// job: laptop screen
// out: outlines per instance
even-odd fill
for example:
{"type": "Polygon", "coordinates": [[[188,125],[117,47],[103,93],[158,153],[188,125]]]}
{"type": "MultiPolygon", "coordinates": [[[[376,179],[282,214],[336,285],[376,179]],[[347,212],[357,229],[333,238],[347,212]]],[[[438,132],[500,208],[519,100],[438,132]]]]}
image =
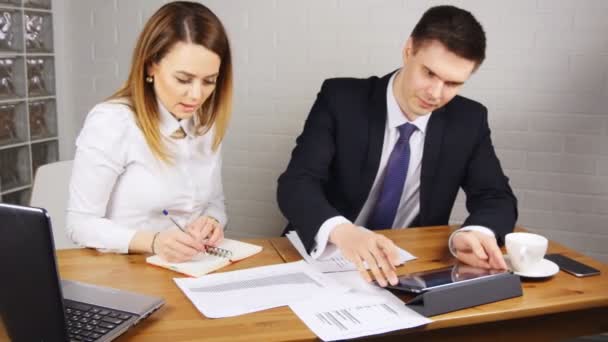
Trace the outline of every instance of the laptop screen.
{"type": "Polygon", "coordinates": [[[0,329],[4,326],[5,331],[0,331],[0,336],[7,335],[14,341],[58,341],[67,339],[63,310],[63,300],[56,264],[50,221],[44,209],[32,208],[16,206],[0,203],[0,314],[1,318],[0,329]]]}

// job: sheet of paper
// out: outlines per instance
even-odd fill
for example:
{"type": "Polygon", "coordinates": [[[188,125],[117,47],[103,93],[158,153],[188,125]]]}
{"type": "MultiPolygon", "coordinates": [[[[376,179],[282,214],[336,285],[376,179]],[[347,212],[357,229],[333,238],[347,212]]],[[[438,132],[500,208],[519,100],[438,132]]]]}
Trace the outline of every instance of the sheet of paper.
{"type": "MultiPolygon", "coordinates": [[[[298,252],[304,259],[309,264],[322,273],[339,272],[352,271],[357,269],[355,265],[344,257],[340,251],[332,245],[328,245],[326,248],[326,252],[328,256],[318,259],[313,259],[307,252],[296,231],[291,231],[286,234],[286,236],[298,252]]],[[[400,260],[401,264],[417,258],[402,248],[398,248],[400,260]]]]}
{"type": "Polygon", "coordinates": [[[294,312],[318,337],[326,341],[340,340],[379,334],[402,329],[411,328],[430,323],[431,320],[406,307],[402,301],[387,290],[367,283],[359,276],[358,272],[343,272],[328,274],[327,276],[344,286],[352,287],[350,292],[332,296],[321,295],[309,300],[293,303],[289,305],[294,312]]]}
{"type": "Polygon", "coordinates": [[[349,289],[340,285],[330,278],[317,271],[303,261],[260,267],[236,271],[212,274],[197,278],[179,278],[173,279],[178,286],[202,314],[210,318],[230,317],[286,305],[294,301],[312,298],[318,295],[334,295],[345,292],[349,289]]]}

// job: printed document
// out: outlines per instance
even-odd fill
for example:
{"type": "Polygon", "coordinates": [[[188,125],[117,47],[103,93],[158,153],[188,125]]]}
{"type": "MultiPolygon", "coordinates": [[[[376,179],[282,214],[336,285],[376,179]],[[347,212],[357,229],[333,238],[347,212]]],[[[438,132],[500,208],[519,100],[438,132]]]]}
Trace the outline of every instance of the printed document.
{"type": "Polygon", "coordinates": [[[350,292],[332,296],[318,296],[312,299],[289,304],[292,310],[317,336],[325,341],[341,340],[384,333],[396,330],[416,327],[432,322],[431,320],[406,307],[400,299],[385,289],[369,284],[362,279],[357,271],[326,274],[341,284],[352,288],[350,292]]]}
{"type": "MultiPolygon", "coordinates": [[[[303,258],[308,263],[320,272],[326,273],[352,271],[357,270],[356,265],[345,258],[339,250],[333,245],[328,244],[326,251],[329,255],[325,257],[317,259],[313,259],[307,252],[296,231],[290,231],[285,235],[288,239],[303,258]]],[[[417,258],[402,248],[398,248],[399,254],[400,264],[412,260],[417,258]]]]}
{"type": "Polygon", "coordinates": [[[204,316],[211,318],[230,317],[286,305],[292,302],[312,298],[319,295],[333,296],[347,291],[347,287],[339,285],[336,281],[317,271],[303,261],[290,263],[259,267],[229,272],[205,275],[199,278],[178,278],[174,279],[177,285],[204,316]]]}

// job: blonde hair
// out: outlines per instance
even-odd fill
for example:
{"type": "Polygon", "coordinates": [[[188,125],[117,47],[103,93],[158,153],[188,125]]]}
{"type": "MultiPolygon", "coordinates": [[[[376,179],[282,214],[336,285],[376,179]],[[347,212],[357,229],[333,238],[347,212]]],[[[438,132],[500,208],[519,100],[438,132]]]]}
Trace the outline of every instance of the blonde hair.
{"type": "Polygon", "coordinates": [[[217,54],[221,62],[215,90],[196,113],[198,125],[197,132],[203,134],[214,128],[212,149],[216,151],[224,138],[230,117],[232,102],[232,67],[230,47],[226,32],[219,19],[206,7],[198,2],[176,1],[163,6],[148,20],[139,36],[133,55],[129,76],[126,82],[111,96],[109,100],[126,100],[135,114],[136,121],[143,134],[150,149],[157,158],[165,162],[170,162],[171,158],[162,139],[159,127],[160,117],[157,100],[152,83],[145,82],[146,72],[151,65],[159,62],[171,49],[178,42],[192,43],[201,45],[217,54]]]}

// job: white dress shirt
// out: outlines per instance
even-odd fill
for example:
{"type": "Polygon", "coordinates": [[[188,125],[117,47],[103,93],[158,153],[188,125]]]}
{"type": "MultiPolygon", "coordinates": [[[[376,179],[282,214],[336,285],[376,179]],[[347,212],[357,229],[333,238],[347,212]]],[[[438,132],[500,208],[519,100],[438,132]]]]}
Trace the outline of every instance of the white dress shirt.
{"type": "Polygon", "coordinates": [[[67,232],[69,237],[79,245],[112,252],[127,253],[130,242],[136,232],[142,230],[159,231],[176,226],[161,212],[165,208],[181,225],[185,225],[192,220],[203,215],[207,215],[217,219],[223,227],[227,220],[225,210],[221,173],[221,150],[212,151],[213,129],[202,135],[196,135],[194,118],[177,121],[159,101],[160,131],[165,145],[173,158],[170,165],[157,159],[151,152],[130,108],[119,101],[111,101],[96,105],[87,116],[84,126],[76,142],[77,147],[72,174],[67,212],[67,232]],[[169,136],[181,127],[187,135],[182,139],[174,139],[169,136]]]}
{"type": "MultiPolygon", "coordinates": [[[[422,159],[428,122],[432,114],[417,117],[414,121],[409,121],[400,108],[393,92],[393,83],[398,72],[393,74],[388,83],[386,99],[387,103],[387,117],[380,163],[375,179],[369,194],[361,210],[354,223],[357,227],[365,227],[380,194],[382,182],[390,155],[400,136],[398,127],[408,122],[418,128],[412,134],[409,141],[410,149],[410,160],[406,179],[398,208],[392,227],[406,227],[416,218],[420,210],[420,199],[419,194],[422,159]]],[[[326,248],[331,231],[338,225],[353,222],[342,216],[335,216],[325,221],[321,226],[315,238],[316,245],[311,254],[312,258],[319,258],[331,255],[336,248],[326,248]]],[[[477,230],[495,236],[489,228],[478,226],[468,226],[460,229],[459,231],[477,230]]],[[[450,251],[454,253],[451,242],[455,232],[449,238],[450,251]]]]}

